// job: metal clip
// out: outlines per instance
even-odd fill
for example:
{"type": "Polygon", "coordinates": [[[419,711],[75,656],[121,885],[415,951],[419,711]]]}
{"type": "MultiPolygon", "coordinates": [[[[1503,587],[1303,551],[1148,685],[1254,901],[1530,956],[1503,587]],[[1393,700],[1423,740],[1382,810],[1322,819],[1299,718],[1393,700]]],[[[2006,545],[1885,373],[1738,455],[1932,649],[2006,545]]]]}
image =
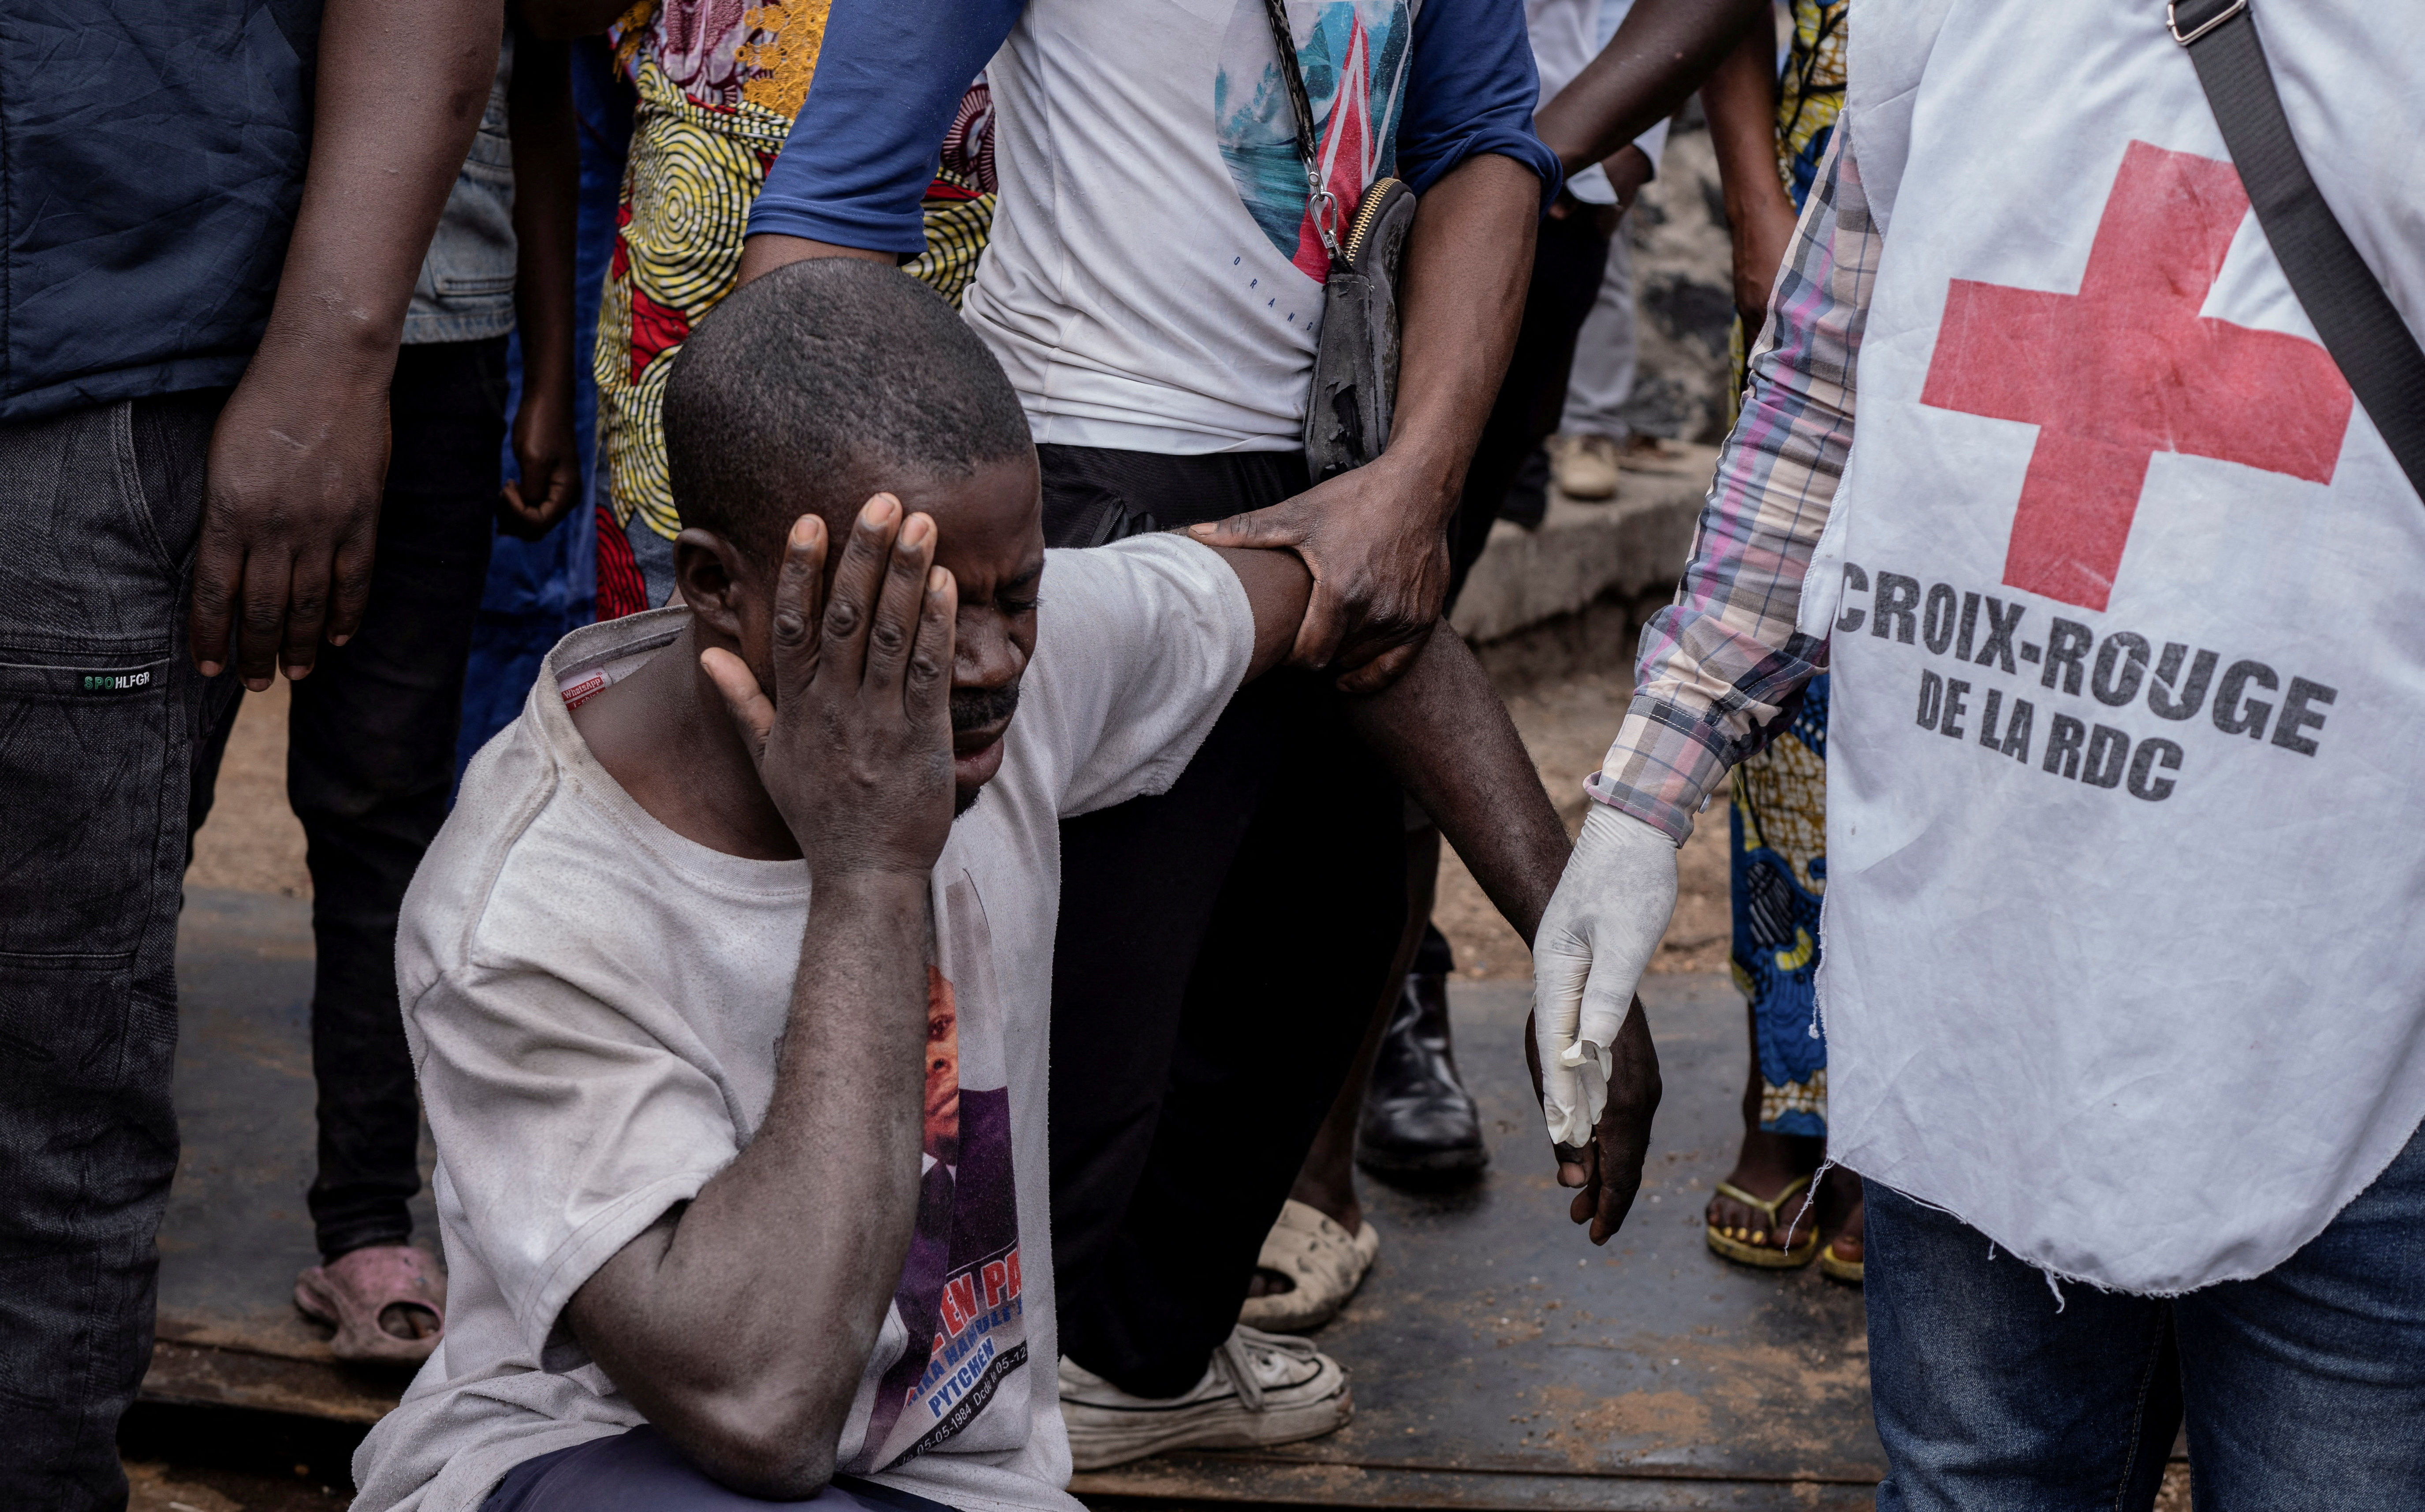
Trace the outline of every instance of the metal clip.
{"type": "Polygon", "coordinates": [[[2176,43],[2187,47],[2225,23],[2249,10],[2249,0],[2236,0],[2222,11],[2185,34],[2181,31],[2178,17],[2179,0],[2167,0],[2167,27],[2176,43]]]}
{"type": "Polygon", "coordinates": [[[1307,174],[1309,188],[1309,210],[1321,242],[1329,260],[1335,263],[1341,257],[1341,249],[1337,234],[1339,213],[1337,198],[1323,185],[1317,172],[1309,165],[1307,174]]]}

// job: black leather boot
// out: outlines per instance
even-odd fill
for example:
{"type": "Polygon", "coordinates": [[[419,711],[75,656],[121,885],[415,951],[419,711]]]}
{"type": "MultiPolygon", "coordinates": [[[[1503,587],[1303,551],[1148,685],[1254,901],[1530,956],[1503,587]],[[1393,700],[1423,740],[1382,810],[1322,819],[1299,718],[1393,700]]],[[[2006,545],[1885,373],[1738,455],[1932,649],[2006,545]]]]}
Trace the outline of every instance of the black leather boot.
{"type": "Polygon", "coordinates": [[[1400,1185],[1438,1185],[1471,1180],[1488,1164],[1475,1102],[1462,1085],[1453,1059],[1444,973],[1417,970],[1406,976],[1397,1004],[1382,1035],[1360,1117],[1357,1163],[1368,1173],[1400,1185]]]}

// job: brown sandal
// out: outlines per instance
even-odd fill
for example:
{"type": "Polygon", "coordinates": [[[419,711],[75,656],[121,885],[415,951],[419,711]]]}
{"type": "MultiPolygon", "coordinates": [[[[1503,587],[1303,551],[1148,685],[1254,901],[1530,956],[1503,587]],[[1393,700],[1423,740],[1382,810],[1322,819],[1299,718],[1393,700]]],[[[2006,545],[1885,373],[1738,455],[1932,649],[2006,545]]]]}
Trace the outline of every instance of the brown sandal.
{"type": "Polygon", "coordinates": [[[367,1247],[348,1252],[332,1263],[302,1271],[296,1281],[295,1304],[305,1316],[333,1329],[331,1351],[339,1359],[417,1366],[431,1354],[443,1333],[444,1280],[431,1258],[416,1247],[394,1245],[367,1247]],[[399,1336],[382,1325],[381,1317],[391,1307],[427,1311],[434,1325],[421,1337],[399,1336]]]}

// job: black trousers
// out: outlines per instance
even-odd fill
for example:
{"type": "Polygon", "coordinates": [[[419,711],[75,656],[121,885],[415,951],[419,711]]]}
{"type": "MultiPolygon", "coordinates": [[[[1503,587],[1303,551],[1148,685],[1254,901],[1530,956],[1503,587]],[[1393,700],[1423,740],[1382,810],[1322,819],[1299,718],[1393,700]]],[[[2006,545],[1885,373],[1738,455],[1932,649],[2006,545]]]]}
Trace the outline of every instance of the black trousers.
{"type": "MultiPolygon", "coordinates": [[[[1238,1317],[1261,1244],[1352,1062],[1386,981],[1405,916],[1401,790],[1346,727],[1329,680],[1282,670],[1241,691],[1172,790],[1063,824],[1063,886],[1054,970],[1050,1119],[1055,1271],[1062,1351],[1127,1391],[1150,1397],[1175,1395],[1194,1386],[1238,1317]]],[[[1054,544],[1090,545],[1144,528],[1178,526],[1268,505],[1306,488],[1304,459],[1294,452],[1182,457],[1049,445],[1041,447],[1047,538],[1054,544]]]]}
{"type": "Polygon", "coordinates": [[[1449,529],[1452,571],[1448,603],[1453,607],[1521,470],[1559,424],[1580,330],[1596,299],[1606,268],[1610,239],[1601,230],[1591,207],[1566,201],[1568,215],[1541,220],[1522,320],[1509,366],[1469,467],[1460,503],[1449,529]]]}
{"type": "MultiPolygon", "coordinates": [[[[317,1171],[307,1198],[320,1252],[329,1261],[361,1247],[405,1243],[412,1231],[407,1203],[419,1191],[417,1092],[395,990],[396,922],[405,890],[447,812],[470,641],[487,577],[506,427],[506,338],[402,346],[391,392],[392,449],[368,606],[358,633],[343,647],[323,646],[314,671],[291,686],[288,797],[305,833],[313,885],[315,968],[311,1042],[317,1096],[317,1171]]],[[[215,730],[193,820],[200,825],[232,717],[215,730]]]]}

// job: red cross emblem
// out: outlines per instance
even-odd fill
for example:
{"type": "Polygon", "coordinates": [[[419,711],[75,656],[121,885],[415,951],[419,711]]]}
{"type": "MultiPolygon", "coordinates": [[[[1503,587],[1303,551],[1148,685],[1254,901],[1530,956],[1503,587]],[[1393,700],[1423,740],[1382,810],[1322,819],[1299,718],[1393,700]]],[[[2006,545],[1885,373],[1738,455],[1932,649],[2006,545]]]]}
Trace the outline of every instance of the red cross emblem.
{"type": "Polygon", "coordinates": [[[2249,203],[2233,164],[2130,142],[2099,222],[2077,296],[1953,280],[1920,400],[1930,406],[2040,426],[2019,498],[2003,574],[2006,585],[2092,609],[2105,609],[2153,453],[2172,450],[2326,483],[2333,477],[2353,400],[2326,349],[2313,342],[2198,314],[2249,203]]]}

